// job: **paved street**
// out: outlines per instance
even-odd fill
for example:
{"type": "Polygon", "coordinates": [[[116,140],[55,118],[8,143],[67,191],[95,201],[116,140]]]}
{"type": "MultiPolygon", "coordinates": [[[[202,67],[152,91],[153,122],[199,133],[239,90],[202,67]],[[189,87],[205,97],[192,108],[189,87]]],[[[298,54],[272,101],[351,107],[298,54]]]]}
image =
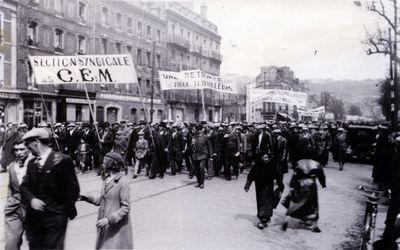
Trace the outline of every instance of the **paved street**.
{"type": "MultiPolygon", "coordinates": [[[[254,226],[257,222],[254,184],[248,194],[243,191],[246,175],[242,174],[239,179],[228,182],[219,178],[215,178],[211,181],[206,181],[205,189],[201,190],[194,187],[194,180],[188,180],[186,175],[167,176],[163,179],[149,180],[143,176],[131,181],[131,199],[133,203],[131,214],[133,220],[135,249],[271,249],[351,249],[355,247],[358,241],[354,238],[357,234],[364,208],[363,198],[357,189],[358,184],[369,185],[372,166],[357,164],[347,164],[342,172],[338,171],[337,163],[331,162],[325,170],[327,178],[327,188],[319,191],[320,209],[320,227],[323,233],[317,234],[302,227],[294,220],[290,221],[288,230],[284,233],[279,229],[284,216],[285,210],[280,204],[275,212],[270,226],[261,231],[254,226]]],[[[94,249],[96,232],[95,224],[97,216],[97,207],[83,202],[77,202],[78,217],[69,224],[66,242],[66,249],[94,249]]],[[[100,194],[101,181],[92,172],[79,177],[82,194],[100,194]]],[[[6,193],[7,175],[3,174],[0,176],[1,190],[1,209],[3,211],[6,193]]],[[[4,213],[0,215],[0,249],[4,248],[4,213]]],[[[291,173],[286,176],[285,184],[287,183],[291,173]]],[[[378,225],[384,218],[380,215],[378,225]]]]}

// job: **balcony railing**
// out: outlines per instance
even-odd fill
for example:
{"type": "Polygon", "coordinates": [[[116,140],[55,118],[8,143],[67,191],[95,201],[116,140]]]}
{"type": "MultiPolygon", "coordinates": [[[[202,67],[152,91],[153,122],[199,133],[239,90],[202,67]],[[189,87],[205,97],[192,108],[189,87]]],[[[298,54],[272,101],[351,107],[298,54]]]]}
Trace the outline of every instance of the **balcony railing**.
{"type": "Polygon", "coordinates": [[[168,42],[182,47],[186,49],[188,49],[190,48],[190,44],[189,41],[179,36],[175,35],[171,35],[169,36],[168,37],[168,42]]]}
{"type": "Polygon", "coordinates": [[[222,55],[216,52],[211,52],[211,58],[215,59],[222,62],[222,55]]]}

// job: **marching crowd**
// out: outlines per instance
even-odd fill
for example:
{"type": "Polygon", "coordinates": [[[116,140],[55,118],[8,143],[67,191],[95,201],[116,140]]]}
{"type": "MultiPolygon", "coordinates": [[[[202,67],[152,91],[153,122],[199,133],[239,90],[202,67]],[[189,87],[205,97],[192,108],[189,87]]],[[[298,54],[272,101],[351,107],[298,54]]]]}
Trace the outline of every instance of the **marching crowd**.
{"type": "MultiPolygon", "coordinates": [[[[248,191],[254,181],[256,190],[258,229],[266,228],[284,189],[283,177],[291,167],[294,173],[289,184],[290,192],[281,202],[287,209],[286,216],[300,219],[306,225],[311,226],[313,232],[321,232],[317,224],[318,216],[317,178],[322,186],[326,186],[323,168],[327,165],[330,152],[339,166],[339,170],[343,170],[349,146],[346,131],[347,123],[310,123],[269,122],[249,124],[245,122],[225,124],[204,122],[192,124],[184,122],[163,122],[152,124],[142,121],[137,124],[122,121],[118,123],[99,122],[93,125],[86,123],[44,123],[28,131],[27,125],[8,123],[5,128],[0,126],[1,172],[9,171],[10,181],[6,209],[6,249],[18,249],[21,245],[21,235],[25,229],[31,249],[49,249],[62,248],[68,219],[73,219],[76,215],[75,203],[78,199],[99,206],[98,235],[96,248],[133,248],[129,212],[130,207],[128,178],[137,178],[141,173],[151,179],[164,178],[168,169],[171,175],[181,174],[185,168],[189,178],[197,177],[197,188],[203,189],[206,181],[218,176],[230,181],[238,177],[247,168],[248,174],[244,190],[248,191]],[[80,175],[92,170],[104,179],[102,192],[99,198],[80,194],[76,173],[80,175]],[[128,167],[133,167],[133,171],[128,171],[128,167]]],[[[389,189],[399,182],[398,172],[400,145],[400,134],[380,124],[376,144],[375,161],[373,175],[374,181],[389,189]]],[[[281,227],[284,232],[288,226],[288,219],[281,227]]]]}

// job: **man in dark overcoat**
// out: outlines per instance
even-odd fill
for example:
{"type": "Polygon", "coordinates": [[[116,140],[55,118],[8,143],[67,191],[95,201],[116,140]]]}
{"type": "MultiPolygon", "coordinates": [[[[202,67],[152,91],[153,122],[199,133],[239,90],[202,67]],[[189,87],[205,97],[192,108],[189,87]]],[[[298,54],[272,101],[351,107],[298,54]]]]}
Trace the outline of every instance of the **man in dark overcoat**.
{"type": "Polygon", "coordinates": [[[168,142],[167,150],[169,158],[169,163],[171,170],[171,174],[174,175],[178,172],[179,173],[181,172],[182,168],[183,157],[184,149],[184,144],[185,144],[182,133],[181,132],[178,125],[176,123],[172,125],[172,130],[169,135],[168,142]]]}
{"type": "Polygon", "coordinates": [[[53,151],[49,146],[51,140],[48,130],[41,128],[35,128],[24,135],[23,139],[27,147],[35,157],[28,164],[26,174],[20,187],[21,197],[22,201],[27,208],[26,213],[26,225],[27,237],[30,249],[63,249],[68,219],[73,219],[77,214],[75,203],[79,196],[79,184],[75,173],[74,164],[71,158],[58,152],[53,151]]]}
{"type": "Polygon", "coordinates": [[[205,170],[208,161],[210,157],[213,153],[211,143],[209,138],[205,133],[204,135],[203,126],[199,124],[195,126],[196,132],[194,136],[192,142],[192,149],[193,155],[192,155],[194,171],[197,179],[197,183],[196,187],[204,188],[205,170]]]}
{"type": "Polygon", "coordinates": [[[7,170],[7,166],[16,159],[13,153],[13,149],[12,148],[14,143],[18,138],[18,133],[14,127],[13,123],[9,122],[7,125],[5,132],[4,137],[3,143],[1,148],[2,148],[1,160],[0,161],[1,168],[0,172],[6,172],[7,170]]]}
{"type": "Polygon", "coordinates": [[[224,135],[223,145],[224,165],[224,174],[227,180],[231,180],[232,173],[232,169],[233,169],[233,173],[238,179],[239,171],[238,162],[240,154],[240,140],[238,132],[234,129],[233,125],[229,125],[228,129],[228,133],[224,135]]]}
{"type": "Polygon", "coordinates": [[[247,181],[244,188],[247,193],[253,181],[255,182],[257,209],[257,216],[261,222],[256,226],[261,230],[266,227],[272,216],[273,208],[273,198],[274,176],[273,168],[271,165],[271,159],[272,143],[270,134],[265,131],[265,125],[258,125],[256,134],[251,141],[252,147],[252,154],[254,158],[255,164],[251,169],[247,177],[247,181]]]}

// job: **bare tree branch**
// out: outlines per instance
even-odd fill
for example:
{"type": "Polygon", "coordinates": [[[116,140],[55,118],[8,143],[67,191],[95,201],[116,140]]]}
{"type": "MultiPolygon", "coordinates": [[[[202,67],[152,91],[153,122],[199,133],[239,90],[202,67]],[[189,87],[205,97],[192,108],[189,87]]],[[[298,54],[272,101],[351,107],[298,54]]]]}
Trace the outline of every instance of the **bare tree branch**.
{"type": "MultiPolygon", "coordinates": [[[[383,4],[382,0],[379,0],[380,6],[381,6],[380,9],[377,8],[374,1],[371,5],[369,3],[366,8],[372,12],[376,13],[380,16],[386,20],[390,27],[392,27],[393,30],[395,30],[395,26],[393,21],[387,15],[384,4],[383,4]]],[[[397,31],[396,32],[397,34],[397,31]]]]}

